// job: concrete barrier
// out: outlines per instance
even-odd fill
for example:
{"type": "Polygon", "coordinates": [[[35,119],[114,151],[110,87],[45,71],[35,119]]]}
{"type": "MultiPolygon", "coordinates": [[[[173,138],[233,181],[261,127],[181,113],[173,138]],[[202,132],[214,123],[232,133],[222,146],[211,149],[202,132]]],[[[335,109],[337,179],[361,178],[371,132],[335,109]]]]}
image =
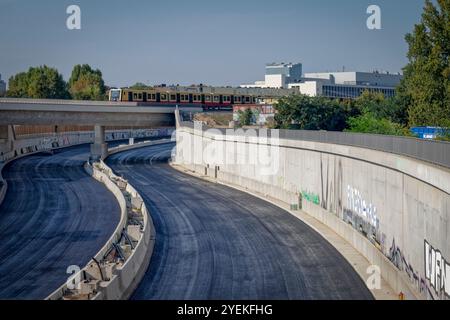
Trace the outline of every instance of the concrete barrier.
{"type": "Polygon", "coordinates": [[[155,232],[153,223],[143,200],[134,188],[123,179],[115,175],[110,168],[101,161],[91,166],[88,162],[85,166],[86,171],[103,184],[113,193],[119,204],[121,212],[121,219],[113,234],[104,246],[86,266],[70,277],[68,281],[49,296],[47,300],[77,300],[82,299],[87,300],[107,300],[128,299],[136,288],[143,276],[149,264],[155,240],[155,232]]]}
{"type": "MultiPolygon", "coordinates": [[[[23,157],[46,151],[56,150],[77,145],[92,143],[94,139],[94,132],[66,132],[64,133],[58,133],[31,135],[22,136],[13,142],[13,150],[9,152],[5,153],[0,156],[0,204],[2,203],[6,194],[8,186],[7,181],[2,178],[2,171],[5,165],[10,162],[23,157]]],[[[119,130],[107,131],[105,137],[106,141],[123,140],[125,139],[170,136],[174,130],[173,128],[161,128],[157,129],[119,130]]],[[[111,149],[113,153],[125,146],[115,148],[111,149]]]]}
{"type": "MultiPolygon", "coordinates": [[[[90,299],[94,300],[107,299],[128,299],[136,288],[146,271],[152,254],[155,238],[155,232],[153,223],[144,202],[136,190],[123,179],[114,175],[111,169],[102,162],[92,165],[86,163],[84,167],[87,173],[105,185],[107,189],[111,191],[117,200],[121,211],[121,217],[118,225],[109,240],[88,264],[82,269],[74,272],[68,281],[48,296],[46,300],[75,299],[90,299]],[[105,257],[113,250],[120,251],[123,243],[122,261],[108,261],[105,257]],[[124,237],[129,243],[124,243],[124,237]]],[[[80,133],[66,133],[59,135],[52,134],[27,137],[15,143],[15,149],[8,154],[4,154],[0,166],[0,205],[4,199],[7,189],[7,181],[2,178],[2,170],[6,164],[19,158],[45,151],[58,149],[76,145],[89,143],[93,141],[94,134],[90,132],[82,132],[80,133]]],[[[144,129],[133,132],[127,131],[112,131],[107,133],[106,137],[107,141],[137,138],[167,136],[173,133],[173,128],[165,128],[161,129],[144,129]]],[[[125,145],[117,147],[111,149],[111,154],[126,150],[150,145],[170,142],[170,140],[143,142],[132,145],[125,145]]]]}
{"type": "MultiPolygon", "coordinates": [[[[89,132],[70,132],[32,135],[27,135],[21,136],[14,140],[12,150],[1,155],[0,160],[4,162],[13,160],[20,156],[29,155],[39,152],[83,144],[92,143],[94,142],[94,132],[87,131],[89,132]]],[[[174,129],[172,128],[159,128],[157,129],[118,130],[107,131],[105,135],[105,140],[108,141],[120,140],[132,138],[143,138],[165,136],[170,136],[174,129]]]]}
{"type": "Polygon", "coordinates": [[[239,186],[252,192],[281,201],[295,210],[301,210],[332,229],[355,248],[372,264],[379,267],[382,276],[397,293],[407,299],[449,299],[450,283],[450,237],[450,170],[431,163],[397,154],[351,146],[310,141],[276,138],[277,130],[269,131],[268,138],[260,135],[258,130],[254,136],[245,136],[241,132],[224,135],[218,130],[201,131],[187,126],[177,128],[177,151],[174,163],[197,173],[227,184],[239,186]],[[260,154],[260,150],[271,155],[270,161],[261,161],[265,164],[248,161],[249,155],[260,154]],[[225,154],[225,162],[216,162],[215,156],[225,154]],[[245,160],[241,163],[226,162],[231,159],[245,160]]]}
{"type": "Polygon", "coordinates": [[[141,148],[154,145],[163,144],[174,142],[174,140],[172,139],[160,139],[162,140],[140,142],[133,144],[128,144],[122,145],[108,149],[108,156],[125,151],[134,149],[141,148]]]}

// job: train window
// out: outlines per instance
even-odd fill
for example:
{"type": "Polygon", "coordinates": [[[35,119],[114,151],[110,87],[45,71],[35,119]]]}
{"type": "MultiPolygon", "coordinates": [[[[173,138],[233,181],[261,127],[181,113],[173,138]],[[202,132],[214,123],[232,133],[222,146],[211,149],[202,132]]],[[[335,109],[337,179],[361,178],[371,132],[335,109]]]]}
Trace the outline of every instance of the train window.
{"type": "Polygon", "coordinates": [[[250,97],[246,96],[245,99],[246,102],[250,102],[250,97]]]}
{"type": "Polygon", "coordinates": [[[138,99],[142,99],[142,94],[140,92],[138,95],[138,99]]]}
{"type": "Polygon", "coordinates": [[[241,102],[241,97],[239,96],[237,97],[235,97],[235,101],[237,102],[241,102]]]}
{"type": "Polygon", "coordinates": [[[152,100],[156,100],[156,94],[151,94],[151,98],[152,100]]]}
{"type": "Polygon", "coordinates": [[[207,96],[209,95],[205,96],[205,101],[209,101],[207,102],[211,101],[211,96],[207,96]]]}
{"type": "Polygon", "coordinates": [[[165,94],[161,94],[160,99],[163,100],[167,100],[167,95],[165,94]]]}
{"type": "Polygon", "coordinates": [[[174,101],[175,99],[176,101],[176,95],[172,94],[170,96],[170,100],[174,101]]]}
{"type": "Polygon", "coordinates": [[[138,96],[135,92],[133,95],[134,100],[135,98],[136,100],[138,96]]]}
{"type": "Polygon", "coordinates": [[[215,95],[213,98],[214,100],[214,102],[219,102],[220,100],[220,96],[215,95]]]}
{"type": "Polygon", "coordinates": [[[230,102],[231,101],[230,96],[223,96],[223,101],[226,102],[230,102]]]}

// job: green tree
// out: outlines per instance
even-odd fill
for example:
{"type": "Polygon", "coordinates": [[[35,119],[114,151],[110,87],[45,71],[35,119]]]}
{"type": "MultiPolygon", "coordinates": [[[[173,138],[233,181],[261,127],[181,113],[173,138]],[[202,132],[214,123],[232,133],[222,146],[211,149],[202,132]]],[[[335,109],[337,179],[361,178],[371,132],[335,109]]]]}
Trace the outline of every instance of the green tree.
{"type": "Polygon", "coordinates": [[[415,26],[414,31],[405,37],[409,46],[408,55],[409,63],[404,69],[404,78],[400,87],[401,94],[408,105],[408,116],[410,125],[428,125],[443,126],[450,117],[450,63],[449,59],[450,51],[450,0],[437,0],[435,6],[432,1],[426,0],[421,22],[415,26]]]}
{"type": "Polygon", "coordinates": [[[304,95],[292,95],[290,96],[281,98],[275,106],[277,112],[275,116],[276,127],[288,129],[293,128],[308,130],[318,130],[341,131],[346,127],[346,120],[352,112],[352,105],[329,99],[322,97],[311,97],[304,95]]]}
{"type": "Polygon", "coordinates": [[[407,130],[399,124],[393,122],[385,118],[377,118],[374,114],[370,113],[366,113],[358,117],[352,117],[348,119],[349,129],[345,130],[349,132],[368,133],[375,134],[394,135],[398,135],[398,136],[407,134],[407,130]]]}
{"type": "Polygon", "coordinates": [[[136,83],[129,88],[131,89],[140,90],[144,90],[149,88],[151,87],[146,85],[146,84],[139,82],[136,83]]]}
{"type": "Polygon", "coordinates": [[[54,68],[50,68],[44,65],[39,67],[31,67],[28,71],[17,74],[9,78],[9,88],[7,94],[8,97],[45,99],[65,99],[69,97],[67,90],[67,86],[63,79],[62,75],[54,68]]]}
{"type": "Polygon", "coordinates": [[[240,124],[245,126],[252,125],[253,111],[249,108],[244,111],[240,110],[238,112],[238,119],[240,124]]]}
{"type": "Polygon", "coordinates": [[[385,98],[384,94],[380,93],[371,92],[367,90],[362,93],[362,95],[355,100],[354,103],[355,108],[362,114],[371,113],[375,118],[380,119],[387,119],[393,122],[401,124],[406,126],[407,120],[407,107],[403,102],[402,104],[403,99],[398,95],[392,98],[385,98]]]}
{"type": "Polygon", "coordinates": [[[97,69],[93,70],[88,64],[74,66],[71,76],[69,80],[69,90],[71,95],[73,99],[80,100],[105,100],[106,98],[104,80],[103,80],[101,71],[97,69]]]}

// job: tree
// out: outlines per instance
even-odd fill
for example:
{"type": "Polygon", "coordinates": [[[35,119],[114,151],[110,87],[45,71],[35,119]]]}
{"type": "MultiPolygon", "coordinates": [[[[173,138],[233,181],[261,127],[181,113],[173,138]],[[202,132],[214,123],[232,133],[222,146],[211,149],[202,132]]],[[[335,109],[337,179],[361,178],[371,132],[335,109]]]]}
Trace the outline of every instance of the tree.
{"type": "Polygon", "coordinates": [[[249,108],[245,109],[245,111],[239,110],[238,111],[238,119],[240,124],[246,126],[251,125],[253,116],[253,111],[249,108]]]}
{"type": "Polygon", "coordinates": [[[346,127],[346,120],[351,113],[351,105],[332,100],[322,97],[311,97],[299,94],[281,98],[275,106],[277,112],[275,116],[276,127],[285,129],[294,128],[308,130],[318,130],[341,131],[346,127]]]}
{"type": "Polygon", "coordinates": [[[101,71],[97,69],[93,70],[88,64],[74,66],[71,76],[69,80],[69,90],[71,95],[73,99],[80,100],[104,100],[106,99],[104,82],[101,71]]]}
{"type": "Polygon", "coordinates": [[[45,99],[64,99],[69,98],[67,90],[67,86],[63,79],[62,75],[54,68],[50,68],[44,65],[39,67],[31,67],[28,71],[17,74],[9,78],[9,88],[7,94],[8,97],[45,99]]]}
{"type": "Polygon", "coordinates": [[[131,89],[140,90],[144,90],[150,88],[150,87],[143,83],[139,82],[136,83],[129,88],[131,89]]]}
{"type": "Polygon", "coordinates": [[[400,87],[401,95],[408,105],[408,117],[410,125],[424,125],[443,126],[450,118],[450,63],[449,59],[450,51],[450,0],[437,0],[437,7],[432,1],[426,0],[421,22],[415,26],[413,33],[407,34],[405,38],[409,46],[408,55],[409,63],[404,69],[404,78],[400,87]]]}
{"type": "Polygon", "coordinates": [[[378,118],[373,114],[369,112],[362,115],[358,117],[352,117],[348,119],[349,127],[351,127],[345,131],[351,132],[366,133],[376,134],[393,135],[403,135],[407,134],[406,129],[399,124],[393,122],[388,119],[384,118],[378,118]]]}
{"type": "Polygon", "coordinates": [[[387,98],[381,93],[377,93],[366,90],[354,102],[355,107],[360,114],[364,114],[371,113],[375,118],[380,119],[387,119],[393,122],[401,124],[406,126],[407,120],[407,114],[406,105],[402,101],[398,95],[392,98],[387,98]]]}

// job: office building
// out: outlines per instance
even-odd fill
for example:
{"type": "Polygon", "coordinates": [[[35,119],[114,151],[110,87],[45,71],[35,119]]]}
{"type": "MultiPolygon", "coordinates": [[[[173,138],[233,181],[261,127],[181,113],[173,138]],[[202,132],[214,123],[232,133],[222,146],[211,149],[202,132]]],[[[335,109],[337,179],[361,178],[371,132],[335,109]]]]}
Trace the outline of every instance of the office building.
{"type": "Polygon", "coordinates": [[[381,93],[386,97],[393,97],[395,94],[395,89],[402,79],[402,75],[398,74],[381,73],[377,72],[330,72],[328,73],[305,73],[304,77],[297,83],[291,83],[287,86],[291,89],[295,89],[303,94],[311,96],[323,96],[333,98],[353,99],[359,97],[364,91],[368,91],[377,93],[381,93]]]}
{"type": "Polygon", "coordinates": [[[272,63],[266,65],[265,72],[265,81],[257,81],[253,84],[245,84],[240,86],[243,88],[274,88],[278,89],[283,88],[287,88],[290,83],[294,83],[300,81],[302,76],[302,64],[300,63],[295,64],[289,63],[272,63]]]}

